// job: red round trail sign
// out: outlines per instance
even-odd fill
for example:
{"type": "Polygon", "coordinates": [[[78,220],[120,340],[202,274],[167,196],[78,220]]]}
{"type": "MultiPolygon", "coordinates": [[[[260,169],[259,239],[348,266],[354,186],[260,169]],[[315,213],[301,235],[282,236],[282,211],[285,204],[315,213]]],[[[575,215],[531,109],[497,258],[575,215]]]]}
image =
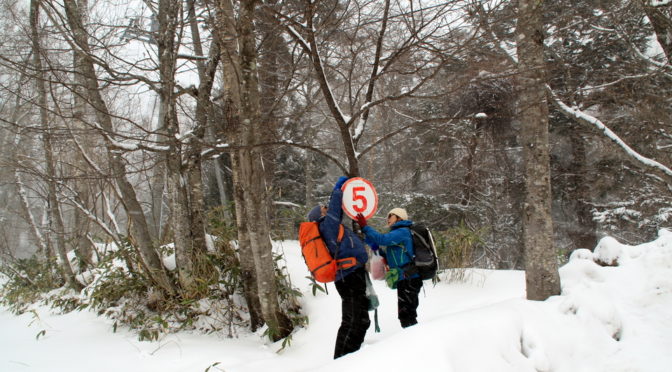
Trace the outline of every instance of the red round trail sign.
{"type": "Polygon", "coordinates": [[[356,215],[360,213],[363,214],[366,219],[370,218],[377,211],[378,198],[377,193],[370,181],[360,177],[355,177],[346,181],[342,187],[343,193],[342,207],[344,212],[351,218],[354,219],[356,215]]]}

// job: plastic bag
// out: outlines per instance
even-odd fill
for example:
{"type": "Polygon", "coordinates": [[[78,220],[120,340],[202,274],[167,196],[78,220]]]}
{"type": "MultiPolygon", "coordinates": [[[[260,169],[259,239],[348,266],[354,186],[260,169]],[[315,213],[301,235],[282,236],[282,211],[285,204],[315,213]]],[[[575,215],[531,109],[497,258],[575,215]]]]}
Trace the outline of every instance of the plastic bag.
{"type": "Polygon", "coordinates": [[[387,265],[385,259],[377,253],[373,253],[375,254],[371,257],[370,268],[371,276],[373,280],[384,280],[386,272],[387,265]]]}
{"type": "Polygon", "coordinates": [[[379,305],[379,300],[377,295],[374,289],[370,279],[368,275],[366,277],[366,296],[369,301],[369,305],[368,310],[371,311],[375,310],[379,305]]]}
{"type": "Polygon", "coordinates": [[[370,278],[368,274],[366,276],[366,295],[368,302],[368,311],[374,311],[374,316],[375,332],[380,332],[380,328],[378,320],[378,314],[377,307],[379,306],[379,302],[378,297],[374,289],[370,278]]]}

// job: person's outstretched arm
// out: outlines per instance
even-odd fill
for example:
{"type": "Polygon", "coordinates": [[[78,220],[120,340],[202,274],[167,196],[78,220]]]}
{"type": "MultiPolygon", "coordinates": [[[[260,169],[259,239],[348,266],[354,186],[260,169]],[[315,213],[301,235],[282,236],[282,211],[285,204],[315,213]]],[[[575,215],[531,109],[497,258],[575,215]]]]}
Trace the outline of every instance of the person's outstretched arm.
{"type": "Polygon", "coordinates": [[[342,185],[349,178],[345,177],[340,177],[338,181],[337,181],[331,194],[330,200],[328,205],[327,214],[321,224],[321,231],[325,240],[332,240],[336,241],[343,213],[342,208],[342,203],[343,193],[341,190],[342,185]]]}
{"type": "Polygon", "coordinates": [[[381,233],[376,230],[372,227],[367,225],[362,228],[362,230],[365,234],[368,240],[380,246],[386,246],[397,245],[401,244],[404,240],[406,236],[405,232],[401,229],[396,229],[391,231],[387,233],[381,233]]]}

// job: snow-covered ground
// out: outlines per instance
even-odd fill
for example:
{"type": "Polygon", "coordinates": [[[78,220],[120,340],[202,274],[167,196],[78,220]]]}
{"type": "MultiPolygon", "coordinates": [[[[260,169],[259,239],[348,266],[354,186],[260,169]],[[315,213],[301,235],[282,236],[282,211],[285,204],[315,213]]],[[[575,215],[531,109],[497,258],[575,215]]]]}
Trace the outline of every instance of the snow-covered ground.
{"type": "Polygon", "coordinates": [[[140,342],[135,334],[122,329],[113,334],[111,321],[87,311],[56,315],[44,307],[17,317],[0,308],[0,371],[80,372],[125,371],[151,372],[216,371],[236,372],[251,371],[475,371],[549,371],[672,372],[672,232],[661,230],[658,240],[637,246],[626,246],[610,238],[603,239],[593,253],[587,250],[576,251],[568,264],[561,268],[563,294],[543,302],[525,301],[524,272],[472,270],[466,283],[449,283],[445,280],[434,287],[428,283],[420,294],[419,325],[402,330],[396,318],[396,294],[381,282],[374,282],[380,301],[379,314],[380,334],[371,327],[361,350],[337,360],[332,360],[335,337],[340,320],[340,300],[332,284],[329,294],[312,295],[306,277],[307,273],[296,241],[278,242],[276,248],[284,251],[293,284],[304,292],[303,307],[311,319],[308,326],[295,332],[290,346],[281,351],[281,343],[271,343],[259,333],[242,334],[236,339],[192,333],[168,335],[155,342],[140,342]],[[606,262],[617,260],[619,266],[603,267],[593,261],[597,257],[606,262]]]}

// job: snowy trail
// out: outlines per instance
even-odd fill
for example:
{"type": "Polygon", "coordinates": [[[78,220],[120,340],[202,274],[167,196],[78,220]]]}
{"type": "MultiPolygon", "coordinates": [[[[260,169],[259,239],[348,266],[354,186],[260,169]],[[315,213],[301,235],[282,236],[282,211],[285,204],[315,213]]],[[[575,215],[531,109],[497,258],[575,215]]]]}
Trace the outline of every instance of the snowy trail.
{"type": "MultiPolygon", "coordinates": [[[[86,311],[60,315],[51,314],[48,308],[40,307],[33,313],[27,313],[17,317],[0,309],[0,327],[4,336],[0,336],[0,371],[12,372],[27,371],[72,371],[72,363],[93,363],[96,371],[202,371],[216,363],[210,370],[217,371],[216,366],[228,371],[288,371],[311,370],[331,361],[336,332],[340,321],[340,300],[332,284],[329,285],[329,296],[321,293],[313,297],[308,287],[308,281],[302,279],[305,273],[293,273],[295,284],[300,283],[304,292],[303,304],[306,312],[311,314],[309,327],[298,331],[293,337],[291,347],[279,354],[275,352],[281,346],[270,344],[257,334],[248,334],[236,339],[227,339],[214,335],[181,334],[165,336],[160,342],[140,342],[133,333],[119,328],[117,333],[112,333],[112,322],[86,311]]],[[[473,285],[465,284],[448,286],[441,284],[433,288],[429,282],[420,296],[419,322],[432,323],[447,315],[470,311],[501,301],[522,296],[522,272],[481,272],[473,285]],[[500,292],[493,299],[493,291],[500,292]]],[[[387,288],[383,282],[373,282],[380,300],[379,319],[382,333],[374,333],[373,324],[362,347],[366,349],[402,331],[396,316],[396,292],[387,288]]],[[[303,267],[292,262],[300,257],[288,258],[288,266],[299,272],[303,267]]]]}
{"type": "Polygon", "coordinates": [[[311,323],[293,334],[291,346],[280,352],[281,344],[268,342],[262,335],[243,332],[235,339],[185,332],[165,336],[156,342],[140,342],[135,334],[120,328],[117,333],[112,333],[112,322],[87,311],[54,316],[45,306],[17,317],[0,308],[0,371],[5,372],[108,372],[179,372],[224,371],[228,372],[367,371],[406,372],[410,370],[458,372],[496,371],[501,372],[670,372],[672,363],[672,254],[672,233],[662,229],[659,240],[637,246],[627,246],[609,238],[603,239],[593,253],[586,250],[576,251],[569,263],[560,269],[564,293],[542,302],[526,301],[524,297],[524,272],[473,270],[467,283],[450,283],[443,281],[436,286],[427,283],[420,297],[419,325],[402,330],[396,317],[396,293],[381,282],[373,282],[380,300],[379,315],[381,333],[375,333],[371,327],[361,350],[334,361],[332,357],[335,338],[340,319],[340,300],[332,283],[328,294],[311,295],[306,269],[296,241],[276,242],[276,248],[284,253],[293,285],[304,291],[303,308],[311,323]],[[593,262],[596,258],[619,261],[619,267],[603,267],[593,262]]]}

